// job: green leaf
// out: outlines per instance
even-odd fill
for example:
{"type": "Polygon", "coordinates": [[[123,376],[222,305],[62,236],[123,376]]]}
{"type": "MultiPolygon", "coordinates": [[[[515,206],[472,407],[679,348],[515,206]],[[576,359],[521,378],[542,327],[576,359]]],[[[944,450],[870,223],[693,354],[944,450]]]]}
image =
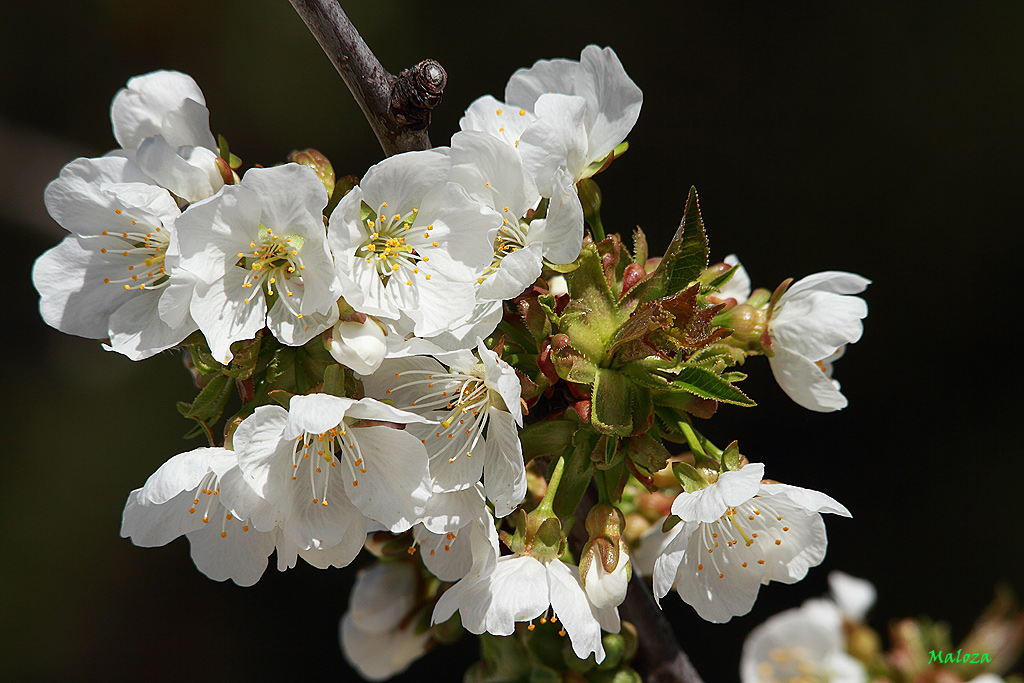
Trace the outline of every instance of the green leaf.
{"type": "Polygon", "coordinates": [[[591,441],[587,440],[567,450],[568,452],[565,462],[562,477],[558,484],[553,503],[553,511],[558,517],[563,518],[575,513],[579,507],[585,493],[592,479],[593,467],[590,457],[591,449],[591,441]]]}
{"type": "Polygon", "coordinates": [[[740,390],[729,383],[712,371],[699,367],[685,366],[679,370],[675,378],[671,383],[671,387],[676,390],[682,390],[700,397],[746,407],[751,407],[757,404],[740,390]]]}
{"type": "Polygon", "coordinates": [[[598,368],[594,379],[592,395],[592,423],[599,432],[609,435],[628,436],[632,431],[632,418],[633,390],[629,379],[623,373],[603,368],[598,368]]]}
{"type": "Polygon", "coordinates": [[[520,438],[524,460],[528,462],[533,458],[559,454],[566,448],[572,444],[572,437],[579,427],[579,425],[564,419],[545,420],[528,425],[520,433],[520,438]]]}
{"type": "Polygon", "coordinates": [[[734,440],[726,447],[722,456],[726,469],[733,471],[739,470],[741,462],[741,454],[739,449],[738,442],[734,440]]]}
{"type": "Polygon", "coordinates": [[[659,442],[646,433],[627,439],[627,454],[636,464],[651,472],[656,472],[664,468],[670,455],[667,449],[659,442]]]}
{"type": "Polygon", "coordinates": [[[709,292],[714,291],[719,291],[733,276],[739,267],[739,265],[733,265],[730,269],[714,278],[706,284],[702,290],[702,294],[705,291],[709,292]]]}
{"type": "Polygon", "coordinates": [[[575,347],[596,363],[603,361],[606,345],[621,323],[616,303],[617,298],[612,292],[604,272],[600,255],[596,246],[592,244],[584,248],[578,260],[579,268],[566,276],[571,301],[561,315],[561,325],[575,347]]]}
{"type": "Polygon", "coordinates": [[[232,378],[224,375],[219,375],[212,378],[191,403],[178,402],[177,406],[179,411],[184,417],[198,419],[208,423],[213,423],[220,417],[227,402],[230,397],[233,386],[232,378]]]}
{"type": "Polygon", "coordinates": [[[658,267],[652,277],[653,281],[647,295],[648,300],[671,295],[682,290],[698,278],[700,274],[708,265],[709,247],[699,208],[697,193],[694,187],[690,187],[682,221],[658,267]]]}

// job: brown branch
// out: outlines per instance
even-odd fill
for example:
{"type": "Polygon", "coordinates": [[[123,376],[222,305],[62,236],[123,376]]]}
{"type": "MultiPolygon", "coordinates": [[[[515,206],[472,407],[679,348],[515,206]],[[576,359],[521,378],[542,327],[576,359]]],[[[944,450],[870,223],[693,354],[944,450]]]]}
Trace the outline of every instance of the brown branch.
{"type": "Polygon", "coordinates": [[[446,82],[446,73],[438,62],[428,59],[394,76],[385,69],[364,41],[336,0],[289,0],[332,62],[365,115],[387,156],[406,151],[431,149],[428,131],[431,110],[440,103],[446,82]]]}
{"type": "MultiPolygon", "coordinates": [[[[634,666],[643,677],[644,683],[704,683],[702,679],[679,644],[666,617],[655,602],[650,588],[634,568],[633,577],[628,586],[626,598],[619,607],[620,619],[633,623],[637,630],[638,651],[634,666]]],[[[583,545],[590,539],[584,525],[589,509],[597,502],[596,492],[592,484],[587,491],[575,515],[575,522],[568,536],[570,548],[578,558],[583,545]]]]}

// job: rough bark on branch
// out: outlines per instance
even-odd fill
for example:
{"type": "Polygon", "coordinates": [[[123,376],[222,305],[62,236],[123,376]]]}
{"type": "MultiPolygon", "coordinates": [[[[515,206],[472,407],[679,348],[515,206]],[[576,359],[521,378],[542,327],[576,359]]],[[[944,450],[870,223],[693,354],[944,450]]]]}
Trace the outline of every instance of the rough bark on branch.
{"type": "Polygon", "coordinates": [[[364,41],[336,0],[289,0],[336,68],[365,115],[387,156],[406,151],[431,149],[428,131],[431,110],[440,103],[446,82],[446,73],[438,62],[428,59],[394,76],[385,69],[364,41]]]}

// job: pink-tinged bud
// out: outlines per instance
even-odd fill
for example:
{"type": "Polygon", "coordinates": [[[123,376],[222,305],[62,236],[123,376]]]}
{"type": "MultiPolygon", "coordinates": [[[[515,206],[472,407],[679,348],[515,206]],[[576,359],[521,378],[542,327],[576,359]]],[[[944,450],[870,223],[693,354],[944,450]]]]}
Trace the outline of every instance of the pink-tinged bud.
{"type": "Polygon", "coordinates": [[[590,423],[591,419],[591,401],[588,399],[583,399],[571,404],[571,408],[576,412],[582,422],[586,423],[590,423]]]}
{"type": "Polygon", "coordinates": [[[552,384],[557,383],[560,379],[551,358],[552,348],[552,344],[550,338],[544,340],[537,358],[538,365],[545,378],[552,384]]]}
{"type": "Polygon", "coordinates": [[[220,157],[216,157],[214,162],[221,179],[224,185],[231,185],[237,182],[237,177],[234,172],[230,167],[227,161],[220,157]]]}
{"type": "Polygon", "coordinates": [[[638,283],[646,277],[646,272],[642,266],[635,263],[630,263],[624,270],[622,282],[622,289],[620,297],[623,296],[638,283]]]}
{"type": "Polygon", "coordinates": [[[332,197],[335,187],[335,173],[333,167],[330,162],[322,153],[313,148],[309,148],[301,151],[296,150],[291,152],[286,159],[290,162],[305,165],[313,169],[317,174],[327,191],[328,198],[332,197]]]}
{"type": "Polygon", "coordinates": [[[572,344],[567,334],[559,333],[550,338],[553,352],[556,352],[572,344]]]}
{"type": "Polygon", "coordinates": [[[611,253],[606,253],[601,256],[601,261],[603,270],[607,273],[611,272],[614,268],[616,261],[616,256],[611,253]]]}

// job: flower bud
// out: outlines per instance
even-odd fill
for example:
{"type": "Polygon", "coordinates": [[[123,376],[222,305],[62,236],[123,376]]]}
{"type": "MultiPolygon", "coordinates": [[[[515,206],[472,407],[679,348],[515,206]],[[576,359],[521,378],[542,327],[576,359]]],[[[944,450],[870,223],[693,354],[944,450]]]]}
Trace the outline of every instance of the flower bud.
{"type": "Polygon", "coordinates": [[[622,288],[620,298],[623,296],[638,283],[646,277],[646,272],[641,264],[631,263],[625,267],[622,278],[622,288]]]}
{"type": "Polygon", "coordinates": [[[332,197],[335,187],[335,173],[333,167],[330,162],[322,153],[312,147],[302,151],[293,151],[288,155],[287,160],[294,163],[305,165],[313,169],[317,174],[327,191],[328,198],[332,197]]]}
{"type": "Polygon", "coordinates": [[[618,606],[624,599],[632,571],[628,546],[621,537],[626,521],[619,509],[607,504],[598,504],[593,507],[587,517],[586,526],[590,539],[581,552],[580,575],[589,600],[598,609],[618,606]]]}
{"type": "Polygon", "coordinates": [[[369,375],[378,369],[385,358],[387,348],[383,329],[373,318],[366,318],[362,323],[341,321],[334,325],[330,339],[325,345],[333,358],[361,375],[369,375]]]}

